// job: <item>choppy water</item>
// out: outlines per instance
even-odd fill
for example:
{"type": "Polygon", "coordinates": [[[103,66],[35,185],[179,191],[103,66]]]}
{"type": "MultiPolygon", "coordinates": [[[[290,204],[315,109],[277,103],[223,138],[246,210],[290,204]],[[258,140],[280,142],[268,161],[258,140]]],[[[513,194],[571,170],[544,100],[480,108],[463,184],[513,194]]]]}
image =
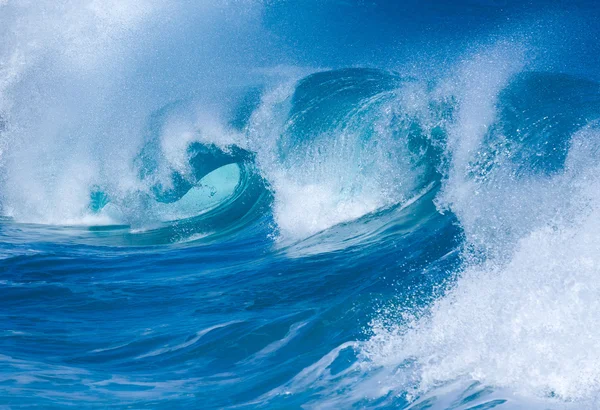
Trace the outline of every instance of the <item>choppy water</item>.
{"type": "Polygon", "coordinates": [[[595,408],[600,398],[600,130],[599,14],[593,2],[462,1],[458,2],[224,1],[4,1],[0,6],[0,407],[255,408],[411,408],[416,409],[595,408]]]}

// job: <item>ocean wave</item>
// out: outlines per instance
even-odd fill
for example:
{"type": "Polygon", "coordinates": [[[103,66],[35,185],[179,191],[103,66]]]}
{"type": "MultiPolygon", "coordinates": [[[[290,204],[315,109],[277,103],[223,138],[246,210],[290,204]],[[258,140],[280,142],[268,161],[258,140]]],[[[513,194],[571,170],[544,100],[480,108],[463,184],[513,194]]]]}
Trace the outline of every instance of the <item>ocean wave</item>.
{"type": "Polygon", "coordinates": [[[0,343],[0,404],[15,406],[269,408],[596,408],[600,391],[598,319],[599,228],[600,78],[590,56],[597,56],[595,8],[579,2],[554,6],[466,0],[458,3],[316,2],[216,1],[171,3],[159,0],[126,1],[0,2],[0,343]]]}

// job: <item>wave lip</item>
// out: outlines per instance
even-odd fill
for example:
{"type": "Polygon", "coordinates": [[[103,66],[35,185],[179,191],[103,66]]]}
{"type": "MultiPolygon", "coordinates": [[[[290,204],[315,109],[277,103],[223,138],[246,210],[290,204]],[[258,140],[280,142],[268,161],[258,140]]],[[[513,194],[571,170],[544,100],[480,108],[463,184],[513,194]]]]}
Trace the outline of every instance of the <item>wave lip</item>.
{"type": "Polygon", "coordinates": [[[389,71],[361,68],[353,68],[314,73],[288,86],[278,87],[264,95],[261,104],[250,118],[248,147],[256,153],[257,163],[274,196],[273,213],[281,237],[285,239],[301,239],[343,222],[351,221],[371,212],[400,203],[410,198],[438,177],[436,167],[440,152],[434,141],[441,130],[433,117],[439,113],[430,109],[428,92],[425,84],[389,71]]]}

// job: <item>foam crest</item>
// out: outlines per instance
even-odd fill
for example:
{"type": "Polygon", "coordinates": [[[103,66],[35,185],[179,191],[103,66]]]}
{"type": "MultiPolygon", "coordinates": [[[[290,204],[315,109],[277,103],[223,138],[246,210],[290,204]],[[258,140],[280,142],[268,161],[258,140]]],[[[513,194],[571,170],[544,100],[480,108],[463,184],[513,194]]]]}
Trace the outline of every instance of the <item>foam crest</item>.
{"type": "MultiPolygon", "coordinates": [[[[527,189],[524,185],[512,183],[503,177],[497,177],[498,183],[475,180],[472,176],[473,164],[485,149],[484,140],[497,118],[498,95],[509,83],[512,77],[524,68],[523,50],[519,47],[500,43],[478,52],[460,63],[448,80],[443,81],[438,91],[443,98],[454,98],[458,107],[448,130],[448,135],[445,149],[449,166],[446,172],[447,180],[436,202],[441,209],[449,209],[458,216],[469,241],[481,246],[489,246],[494,239],[494,235],[501,235],[501,227],[514,227],[518,224],[500,224],[498,220],[509,217],[522,207],[517,203],[521,193],[512,190],[527,189]],[[512,202],[513,207],[507,205],[507,200],[512,202]],[[490,223],[490,217],[496,221],[490,223]]],[[[510,170],[506,170],[507,179],[510,175],[510,170]]],[[[508,239],[503,237],[500,241],[508,239]]]]}
{"type": "Polygon", "coordinates": [[[452,380],[467,377],[491,386],[508,388],[512,391],[532,396],[555,397],[564,400],[596,401],[600,392],[598,316],[600,312],[598,277],[600,273],[600,241],[597,236],[600,211],[597,207],[574,225],[557,228],[545,227],[532,232],[517,243],[515,252],[507,265],[491,262],[465,269],[455,286],[442,298],[436,301],[428,315],[411,323],[405,328],[376,327],[376,335],[366,349],[368,357],[377,365],[394,366],[410,363],[418,376],[417,392],[424,392],[452,380]]]}
{"type": "MultiPolygon", "coordinates": [[[[420,84],[408,84],[380,91],[361,99],[349,109],[344,106],[344,91],[353,89],[364,93],[361,75],[370,75],[369,70],[346,73],[342,71],[325,72],[306,77],[300,82],[290,80],[265,95],[259,109],[253,114],[249,128],[248,147],[257,153],[257,159],[261,172],[269,183],[274,193],[274,215],[281,237],[287,239],[301,239],[340,223],[353,220],[381,208],[399,203],[414,195],[423,182],[424,168],[408,149],[410,133],[406,118],[426,113],[429,96],[420,84]],[[327,116],[327,110],[336,109],[325,105],[321,100],[329,97],[332,92],[342,94],[334,104],[340,104],[339,111],[334,114],[343,118],[327,116]],[[323,85],[313,79],[330,75],[333,79],[325,85],[334,84],[335,91],[322,90],[323,85]],[[336,82],[358,81],[347,88],[335,88],[336,82]],[[328,122],[325,127],[317,117],[307,121],[311,115],[324,116],[328,122]],[[314,97],[297,96],[299,92],[316,93],[314,97]],[[302,104],[308,104],[307,108],[295,108],[303,97],[302,104]]],[[[391,81],[385,77],[374,81],[391,81]]],[[[429,126],[423,120],[422,127],[429,126]]]]}
{"type": "Polygon", "coordinates": [[[119,62],[134,32],[152,15],[158,2],[109,2],[88,1],[83,2],[64,2],[58,5],[54,2],[9,2],[4,7],[1,19],[7,35],[0,51],[1,83],[0,114],[6,119],[7,125],[2,137],[3,152],[2,161],[2,205],[5,213],[23,221],[64,224],[74,222],[85,217],[90,187],[105,175],[104,165],[113,165],[122,175],[122,181],[127,181],[131,175],[122,160],[130,156],[135,148],[135,140],[122,141],[123,135],[132,133],[132,124],[121,123],[122,115],[116,114],[117,107],[111,106],[112,94],[118,93],[117,80],[127,65],[119,62]]]}
{"type": "MultiPolygon", "coordinates": [[[[177,100],[196,100],[209,108],[202,112],[225,112],[229,103],[223,90],[253,81],[236,74],[255,66],[252,55],[255,49],[265,48],[259,40],[265,37],[259,25],[261,2],[247,1],[237,4],[235,15],[230,12],[231,5],[227,2],[215,1],[172,5],[159,0],[119,1],[84,0],[59,2],[45,1],[6,2],[0,5],[0,36],[3,40],[0,50],[0,174],[2,213],[22,222],[57,224],[85,223],[90,220],[89,194],[99,187],[113,199],[132,205],[131,212],[142,211],[143,199],[135,199],[149,190],[147,182],[141,180],[135,161],[144,142],[147,120],[157,109],[177,100]]],[[[162,155],[171,168],[184,170],[185,152],[182,146],[198,136],[194,121],[202,121],[201,131],[212,139],[220,139],[229,132],[206,115],[194,117],[191,128],[174,120],[165,127],[162,137],[162,155]]]]}
{"type": "Polygon", "coordinates": [[[450,130],[448,143],[451,166],[438,202],[457,216],[465,232],[467,250],[476,249],[476,258],[466,251],[464,265],[441,297],[434,300],[429,308],[413,307],[399,313],[399,322],[383,317],[373,322],[374,335],[362,349],[366,363],[390,370],[385,380],[395,391],[408,392],[408,398],[419,397],[458,380],[474,381],[515,394],[563,403],[574,402],[583,407],[596,407],[600,396],[599,316],[600,232],[600,182],[597,163],[600,132],[594,122],[571,136],[564,166],[555,172],[520,172],[516,163],[506,160],[495,161],[489,171],[478,178],[475,163],[483,151],[482,144],[492,125],[497,119],[497,96],[521,65],[509,61],[512,54],[501,51],[492,64],[505,70],[490,70],[484,63],[489,57],[476,56],[474,65],[466,64],[467,83],[459,83],[467,90],[459,99],[459,106],[454,128],[450,130]]]}

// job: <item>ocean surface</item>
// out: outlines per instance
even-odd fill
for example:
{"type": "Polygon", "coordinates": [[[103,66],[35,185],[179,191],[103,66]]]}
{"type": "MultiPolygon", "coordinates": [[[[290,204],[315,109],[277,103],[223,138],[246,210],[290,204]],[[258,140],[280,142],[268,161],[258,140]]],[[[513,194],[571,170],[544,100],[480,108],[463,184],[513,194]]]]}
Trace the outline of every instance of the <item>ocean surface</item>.
{"type": "Polygon", "coordinates": [[[0,0],[0,408],[397,409],[592,409],[600,407],[600,8],[595,1],[429,0],[180,0],[0,0]]]}

